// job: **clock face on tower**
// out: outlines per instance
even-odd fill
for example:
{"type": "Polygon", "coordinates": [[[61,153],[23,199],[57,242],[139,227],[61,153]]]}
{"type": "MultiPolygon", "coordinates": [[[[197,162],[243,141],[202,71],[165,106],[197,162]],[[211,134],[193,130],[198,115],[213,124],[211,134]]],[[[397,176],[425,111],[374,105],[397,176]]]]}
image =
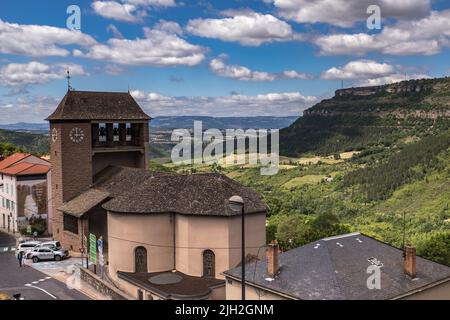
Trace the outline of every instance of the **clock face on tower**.
{"type": "Polygon", "coordinates": [[[51,136],[53,142],[57,142],[56,141],[58,137],[58,132],[56,128],[53,128],[51,136]]]}
{"type": "Polygon", "coordinates": [[[77,143],[78,143],[82,142],[84,138],[84,134],[83,130],[77,127],[73,127],[75,128],[72,128],[69,134],[69,136],[72,142],[77,143]]]}

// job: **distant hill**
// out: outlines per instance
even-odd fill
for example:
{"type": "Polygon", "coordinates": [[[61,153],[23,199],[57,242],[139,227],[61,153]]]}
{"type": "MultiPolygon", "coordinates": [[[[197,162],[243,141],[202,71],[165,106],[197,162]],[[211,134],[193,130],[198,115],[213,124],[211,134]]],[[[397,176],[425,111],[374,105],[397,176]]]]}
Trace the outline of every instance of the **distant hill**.
{"type": "Polygon", "coordinates": [[[20,123],[10,124],[0,124],[0,129],[10,130],[17,131],[26,131],[26,132],[30,131],[35,131],[48,132],[49,128],[49,124],[47,123],[30,123],[18,122],[20,123]]]}
{"type": "Polygon", "coordinates": [[[45,154],[49,152],[49,148],[50,146],[49,141],[49,137],[46,135],[34,133],[22,132],[7,130],[0,129],[0,143],[11,143],[27,152],[38,154],[45,154]]]}
{"type": "Polygon", "coordinates": [[[267,116],[245,117],[219,117],[197,116],[171,116],[169,117],[155,117],[150,124],[152,131],[158,130],[182,128],[192,128],[194,121],[201,121],[204,129],[214,128],[221,129],[245,129],[252,128],[256,129],[260,128],[269,129],[279,129],[287,127],[293,123],[298,117],[275,117],[267,116]]]}
{"type": "Polygon", "coordinates": [[[333,98],[324,100],[304,112],[303,116],[299,118],[291,125],[280,132],[280,149],[282,154],[294,156],[304,153],[329,154],[340,151],[361,150],[377,146],[387,146],[401,139],[421,137],[442,132],[450,128],[450,78],[411,80],[388,85],[337,90],[333,98]]]}
{"type": "MultiPolygon", "coordinates": [[[[240,129],[252,128],[279,129],[287,127],[293,123],[297,118],[296,116],[288,117],[275,117],[267,116],[245,117],[219,117],[197,116],[169,116],[165,117],[154,117],[150,123],[151,131],[166,130],[180,128],[192,128],[194,121],[202,121],[204,129],[214,128],[223,129],[233,128],[240,129]]],[[[0,124],[0,129],[28,132],[48,133],[49,128],[49,123],[29,123],[19,122],[21,123],[9,124],[0,124]]]]}
{"type": "MultiPolygon", "coordinates": [[[[177,128],[193,128],[194,121],[202,121],[203,129],[215,128],[222,129],[243,129],[252,128],[277,129],[286,127],[293,123],[297,117],[270,117],[266,116],[256,117],[226,117],[220,118],[201,116],[177,116],[173,117],[156,117],[151,121],[150,126],[152,133],[159,131],[170,131],[177,128]]],[[[11,124],[0,124],[0,142],[9,142],[30,152],[39,153],[49,153],[49,147],[48,135],[49,127],[48,123],[21,123],[11,124]]],[[[151,151],[152,157],[165,157],[169,155],[168,151],[172,145],[156,145],[152,142],[151,151]]]]}

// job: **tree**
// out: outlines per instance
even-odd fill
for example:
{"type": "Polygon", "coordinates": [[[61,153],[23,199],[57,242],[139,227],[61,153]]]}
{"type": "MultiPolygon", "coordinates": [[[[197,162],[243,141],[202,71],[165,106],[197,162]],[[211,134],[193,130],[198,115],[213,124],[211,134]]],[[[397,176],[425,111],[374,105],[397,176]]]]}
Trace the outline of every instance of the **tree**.
{"type": "Polygon", "coordinates": [[[313,227],[319,230],[325,230],[332,229],[334,225],[335,225],[339,223],[339,219],[334,215],[330,212],[325,213],[319,214],[313,222],[313,227]]]}
{"type": "Polygon", "coordinates": [[[450,231],[438,233],[432,236],[422,244],[418,246],[418,254],[423,257],[429,259],[438,263],[444,264],[450,267],[450,231]]]}
{"type": "Polygon", "coordinates": [[[9,156],[14,153],[20,152],[24,152],[23,149],[18,147],[11,143],[4,142],[0,142],[0,155],[2,155],[6,157],[9,156]]]}

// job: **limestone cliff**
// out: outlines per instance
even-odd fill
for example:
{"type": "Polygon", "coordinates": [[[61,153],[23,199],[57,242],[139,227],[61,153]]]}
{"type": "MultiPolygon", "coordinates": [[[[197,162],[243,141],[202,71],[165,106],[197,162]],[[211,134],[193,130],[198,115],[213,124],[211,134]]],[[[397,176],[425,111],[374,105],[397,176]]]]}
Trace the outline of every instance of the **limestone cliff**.
{"type": "Polygon", "coordinates": [[[450,77],[445,78],[413,80],[380,86],[341,89],[336,91],[334,98],[326,99],[305,111],[302,117],[280,133],[280,146],[282,154],[291,155],[296,155],[306,152],[311,152],[328,154],[346,149],[353,150],[383,143],[391,143],[409,136],[415,136],[419,137],[440,132],[450,128],[450,77]]]}

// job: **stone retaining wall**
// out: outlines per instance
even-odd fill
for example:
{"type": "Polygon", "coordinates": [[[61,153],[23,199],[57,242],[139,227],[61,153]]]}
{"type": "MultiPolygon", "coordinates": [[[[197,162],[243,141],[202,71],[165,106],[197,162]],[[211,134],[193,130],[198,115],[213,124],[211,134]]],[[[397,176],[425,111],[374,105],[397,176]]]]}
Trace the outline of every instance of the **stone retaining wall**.
{"type": "Polygon", "coordinates": [[[90,271],[84,268],[80,268],[81,279],[90,285],[98,291],[104,295],[109,297],[113,300],[128,300],[126,296],[120,291],[104,281],[99,277],[90,271]]]}

